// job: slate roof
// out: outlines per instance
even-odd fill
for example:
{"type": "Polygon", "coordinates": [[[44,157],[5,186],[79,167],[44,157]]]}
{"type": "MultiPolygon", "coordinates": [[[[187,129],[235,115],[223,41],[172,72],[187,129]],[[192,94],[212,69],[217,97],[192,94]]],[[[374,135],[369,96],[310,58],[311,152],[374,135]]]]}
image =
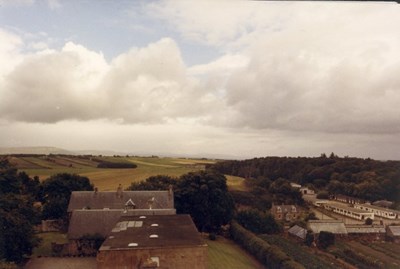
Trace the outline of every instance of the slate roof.
{"type": "Polygon", "coordinates": [[[272,205],[271,210],[271,212],[278,213],[288,213],[286,212],[298,213],[299,211],[299,210],[298,206],[294,205],[272,205]]]}
{"type": "Polygon", "coordinates": [[[330,232],[336,234],[347,234],[347,230],[344,224],[341,220],[309,220],[307,224],[307,226],[312,232],[316,233],[320,233],[321,231],[325,231],[330,232]]]}
{"type": "Polygon", "coordinates": [[[186,247],[191,246],[206,246],[189,215],[167,215],[163,216],[155,215],[150,216],[124,216],[120,218],[103,244],[99,251],[130,249],[157,248],[186,247]]]}
{"type": "Polygon", "coordinates": [[[172,192],[168,191],[124,191],[120,192],[116,191],[73,191],[70,200],[68,207],[68,212],[72,212],[73,210],[86,209],[102,209],[106,208],[111,209],[124,209],[126,205],[130,204],[130,200],[133,202],[137,209],[148,209],[151,203],[152,209],[161,209],[174,208],[174,197],[172,192]]]}
{"type": "Polygon", "coordinates": [[[71,215],[68,232],[68,239],[78,239],[86,234],[93,234],[98,233],[105,237],[109,234],[121,216],[149,215],[172,215],[176,214],[176,209],[141,209],[129,210],[115,209],[105,210],[102,209],[98,210],[74,210],[71,215]]]}
{"type": "Polygon", "coordinates": [[[289,234],[293,235],[302,239],[305,239],[306,238],[307,230],[297,225],[295,225],[289,229],[288,232],[289,234]]]}
{"type": "Polygon", "coordinates": [[[367,208],[374,210],[378,210],[382,212],[392,213],[400,215],[400,211],[395,210],[393,209],[381,207],[369,204],[357,204],[359,205],[355,205],[355,207],[360,208],[360,207],[367,208]]]}
{"type": "Polygon", "coordinates": [[[81,237],[86,234],[93,234],[98,233],[105,237],[111,230],[122,214],[123,210],[74,210],[72,214],[70,221],[68,232],[68,239],[77,239],[81,237]]]}
{"type": "Polygon", "coordinates": [[[388,231],[388,235],[394,236],[398,237],[396,236],[400,236],[400,226],[387,226],[388,231]]]}
{"type": "Polygon", "coordinates": [[[369,234],[386,233],[384,226],[380,226],[364,225],[346,225],[347,233],[350,234],[369,234]]]}
{"type": "Polygon", "coordinates": [[[374,202],[371,204],[377,206],[381,207],[385,207],[387,208],[393,205],[393,202],[385,200],[379,200],[374,202]]]}

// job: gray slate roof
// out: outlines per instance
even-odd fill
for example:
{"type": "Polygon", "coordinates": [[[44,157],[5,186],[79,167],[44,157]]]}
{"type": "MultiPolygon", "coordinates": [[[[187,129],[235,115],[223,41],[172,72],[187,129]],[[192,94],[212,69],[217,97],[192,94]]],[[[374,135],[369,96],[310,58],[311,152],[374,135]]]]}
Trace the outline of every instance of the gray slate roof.
{"type": "Polygon", "coordinates": [[[346,228],[344,224],[341,220],[309,220],[307,224],[307,227],[314,233],[319,233],[322,231],[330,232],[336,234],[347,234],[347,232],[346,228]]]}
{"type": "Polygon", "coordinates": [[[72,212],[73,210],[86,209],[102,209],[106,208],[111,209],[124,209],[126,204],[131,200],[135,205],[137,209],[148,209],[151,203],[152,209],[163,209],[174,208],[174,198],[173,193],[166,191],[123,191],[120,193],[116,191],[75,191],[72,192],[68,208],[68,212],[72,212]],[[149,201],[153,200],[153,202],[149,201]]]}
{"type": "Polygon", "coordinates": [[[206,246],[189,215],[167,215],[163,216],[155,215],[143,217],[137,216],[124,216],[120,218],[112,230],[112,231],[101,246],[100,251],[130,249],[155,248],[187,247],[190,246],[206,246]]]}
{"type": "Polygon", "coordinates": [[[380,226],[364,225],[346,225],[347,233],[350,234],[369,234],[386,233],[384,226],[380,226]]]}
{"type": "Polygon", "coordinates": [[[71,215],[69,227],[68,232],[68,239],[78,239],[86,234],[93,234],[98,233],[105,237],[109,234],[121,216],[131,216],[154,215],[172,215],[176,214],[176,209],[142,209],[130,210],[114,209],[106,210],[100,209],[102,210],[74,210],[71,215]]]}
{"type": "Polygon", "coordinates": [[[400,226],[387,226],[388,231],[388,235],[395,236],[400,236],[400,226]]]}
{"type": "Polygon", "coordinates": [[[307,230],[297,225],[295,225],[289,229],[288,232],[289,234],[293,235],[302,239],[305,239],[306,238],[307,230]]]}

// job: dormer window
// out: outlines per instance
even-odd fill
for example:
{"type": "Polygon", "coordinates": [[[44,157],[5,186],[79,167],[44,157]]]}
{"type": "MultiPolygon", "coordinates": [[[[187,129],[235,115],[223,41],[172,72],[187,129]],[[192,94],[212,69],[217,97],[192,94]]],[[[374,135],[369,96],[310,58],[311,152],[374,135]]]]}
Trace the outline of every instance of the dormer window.
{"type": "Polygon", "coordinates": [[[128,209],[136,209],[136,204],[131,200],[133,199],[129,199],[125,204],[125,208],[128,209]]]}
{"type": "Polygon", "coordinates": [[[280,212],[278,213],[282,212],[282,210],[280,206],[277,207],[277,212],[280,212]]]}
{"type": "Polygon", "coordinates": [[[297,210],[295,206],[292,206],[292,212],[297,212],[297,210]]]}

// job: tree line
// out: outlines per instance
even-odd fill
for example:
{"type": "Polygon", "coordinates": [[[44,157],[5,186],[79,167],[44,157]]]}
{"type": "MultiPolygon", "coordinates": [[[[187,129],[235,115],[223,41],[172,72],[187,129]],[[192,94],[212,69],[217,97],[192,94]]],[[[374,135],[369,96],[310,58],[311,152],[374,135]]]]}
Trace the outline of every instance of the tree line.
{"type": "Polygon", "coordinates": [[[285,180],[289,182],[293,182],[310,187],[316,190],[325,190],[332,194],[342,194],[356,197],[367,200],[372,202],[377,200],[386,199],[393,201],[399,206],[400,198],[398,194],[400,191],[400,161],[381,161],[369,159],[353,158],[347,157],[341,158],[332,153],[328,158],[324,153],[319,157],[312,158],[300,157],[273,157],[257,158],[240,161],[225,161],[216,163],[213,167],[217,172],[246,178],[250,182],[269,186],[274,182],[278,180],[285,180]]]}

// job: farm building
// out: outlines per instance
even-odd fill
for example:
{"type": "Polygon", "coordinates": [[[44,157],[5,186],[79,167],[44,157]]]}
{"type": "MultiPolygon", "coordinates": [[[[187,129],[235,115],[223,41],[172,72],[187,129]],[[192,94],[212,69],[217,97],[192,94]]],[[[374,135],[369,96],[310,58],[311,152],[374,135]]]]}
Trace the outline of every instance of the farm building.
{"type": "Polygon", "coordinates": [[[272,205],[271,209],[271,213],[274,217],[275,219],[280,220],[290,221],[294,220],[298,218],[300,214],[300,212],[299,208],[295,205],[272,205]]]}
{"type": "Polygon", "coordinates": [[[349,236],[356,237],[369,238],[374,240],[383,239],[386,233],[385,227],[381,225],[377,226],[378,225],[345,225],[349,236]]]}
{"type": "Polygon", "coordinates": [[[300,189],[299,187],[299,192],[300,190],[301,194],[306,195],[314,195],[315,193],[315,191],[307,187],[301,187],[300,189]]]}
{"type": "Polygon", "coordinates": [[[351,204],[361,204],[365,203],[365,200],[349,196],[338,194],[333,196],[332,195],[332,199],[340,202],[351,204]]]}
{"type": "Polygon", "coordinates": [[[400,212],[395,210],[384,208],[368,204],[358,204],[353,206],[356,208],[366,211],[371,212],[377,216],[384,218],[391,219],[396,219],[400,218],[400,212]]]}
{"type": "Polygon", "coordinates": [[[72,192],[68,208],[68,212],[72,212],[74,210],[87,209],[91,210],[92,209],[159,209],[174,208],[174,197],[172,188],[165,191],[123,191],[120,185],[116,191],[76,191],[72,192]]]}
{"type": "Polygon", "coordinates": [[[313,232],[313,233],[318,234],[322,231],[330,232],[334,234],[343,235],[347,235],[347,230],[344,224],[341,220],[309,220],[307,224],[307,228],[313,232]]]}
{"type": "Polygon", "coordinates": [[[78,191],[72,192],[68,208],[70,218],[67,237],[69,241],[66,252],[71,255],[92,255],[96,252],[91,246],[87,247],[82,243],[84,237],[91,236],[99,236],[105,238],[117,222],[120,217],[125,216],[152,215],[175,215],[174,200],[172,188],[167,191],[123,191],[120,185],[116,191],[108,191],[104,192],[94,191],[78,191]]]}
{"type": "Polygon", "coordinates": [[[387,238],[392,241],[398,243],[400,243],[400,226],[387,226],[387,238]]]}
{"type": "Polygon", "coordinates": [[[352,218],[360,220],[366,220],[367,218],[374,219],[374,213],[368,212],[354,207],[350,207],[342,204],[333,202],[323,204],[324,208],[335,213],[352,218]]]}
{"type": "Polygon", "coordinates": [[[293,236],[304,240],[305,239],[307,234],[307,230],[297,225],[295,225],[289,229],[288,232],[289,234],[293,236]]]}
{"type": "Polygon", "coordinates": [[[120,218],[100,248],[97,257],[97,268],[102,269],[125,268],[146,268],[203,269],[207,268],[207,246],[203,241],[194,224],[189,215],[171,215],[159,216],[153,215],[151,216],[124,216],[120,218]]]}
{"type": "Polygon", "coordinates": [[[103,209],[99,210],[74,210],[72,213],[69,224],[67,237],[69,242],[68,247],[68,253],[72,255],[85,254],[90,254],[94,251],[91,249],[82,249],[80,242],[81,238],[87,235],[99,235],[105,238],[109,233],[121,216],[153,215],[175,215],[176,213],[175,209],[151,209],[153,210],[145,209],[125,210],[115,209],[103,209]]]}

